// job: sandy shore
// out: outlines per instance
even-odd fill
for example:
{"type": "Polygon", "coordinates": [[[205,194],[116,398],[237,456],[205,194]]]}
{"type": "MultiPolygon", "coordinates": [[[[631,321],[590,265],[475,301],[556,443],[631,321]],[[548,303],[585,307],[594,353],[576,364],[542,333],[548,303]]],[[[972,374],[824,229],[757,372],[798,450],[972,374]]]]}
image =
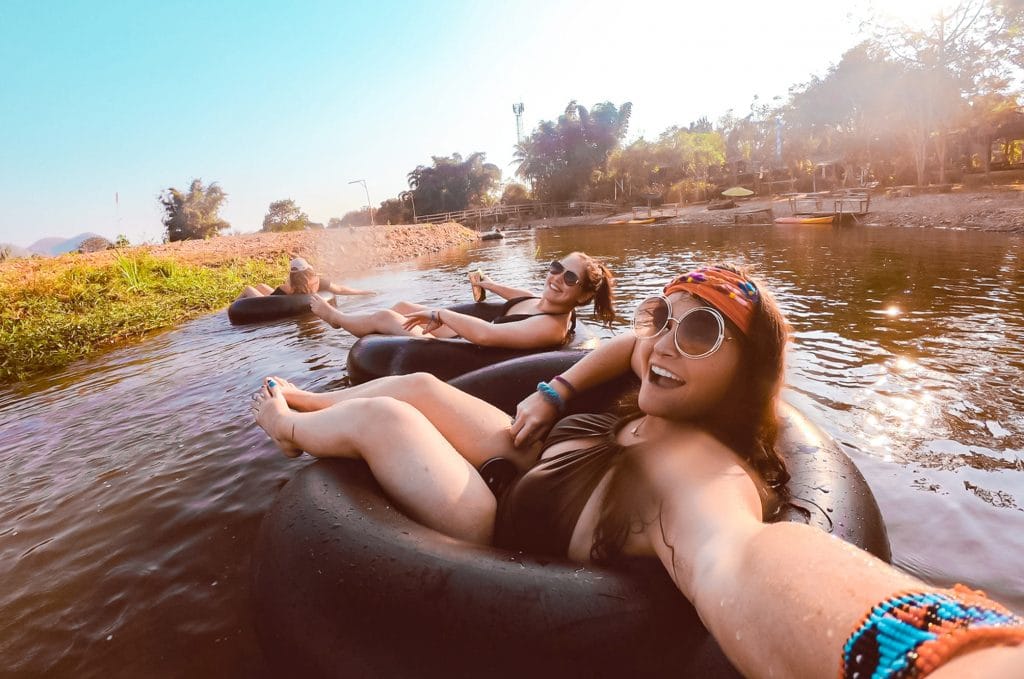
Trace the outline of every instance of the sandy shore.
{"type": "MultiPolygon", "coordinates": [[[[860,222],[867,225],[957,229],[1024,233],[1024,187],[1015,185],[977,190],[966,190],[955,188],[951,193],[925,193],[918,195],[900,195],[900,192],[872,194],[869,212],[860,222]]],[[[659,224],[733,224],[735,213],[748,210],[770,208],[776,218],[791,215],[788,199],[753,198],[740,200],[735,208],[723,210],[707,210],[705,203],[678,207],[654,208],[651,215],[659,218],[659,224]]],[[[606,215],[599,214],[569,217],[529,220],[524,224],[537,228],[606,223],[632,219],[633,211],[606,215]]],[[[636,218],[648,217],[647,208],[636,208],[636,218]]]]}
{"type": "MultiPolygon", "coordinates": [[[[150,254],[157,257],[168,257],[184,263],[214,266],[233,261],[251,260],[276,261],[285,257],[305,257],[317,268],[332,275],[342,276],[372,269],[477,240],[479,234],[458,224],[448,223],[432,225],[408,225],[365,227],[280,233],[260,233],[217,237],[206,240],[193,240],[157,245],[136,246],[126,250],[125,254],[150,254]]],[[[0,263],[0,275],[28,277],[39,271],[49,271],[71,262],[101,266],[114,260],[119,255],[115,250],[87,254],[70,254],[55,258],[18,258],[0,263]]]]}

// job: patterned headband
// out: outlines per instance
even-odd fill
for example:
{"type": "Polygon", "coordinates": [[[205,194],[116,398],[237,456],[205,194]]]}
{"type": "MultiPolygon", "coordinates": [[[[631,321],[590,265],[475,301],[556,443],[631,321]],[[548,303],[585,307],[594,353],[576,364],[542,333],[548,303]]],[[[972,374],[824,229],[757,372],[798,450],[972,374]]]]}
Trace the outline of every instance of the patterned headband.
{"type": "Polygon", "coordinates": [[[760,293],[754,284],[737,273],[725,268],[711,266],[692,271],[677,277],[663,290],[666,296],[676,292],[684,291],[690,293],[716,308],[737,327],[744,335],[748,335],[751,323],[760,298],[760,293]]]}

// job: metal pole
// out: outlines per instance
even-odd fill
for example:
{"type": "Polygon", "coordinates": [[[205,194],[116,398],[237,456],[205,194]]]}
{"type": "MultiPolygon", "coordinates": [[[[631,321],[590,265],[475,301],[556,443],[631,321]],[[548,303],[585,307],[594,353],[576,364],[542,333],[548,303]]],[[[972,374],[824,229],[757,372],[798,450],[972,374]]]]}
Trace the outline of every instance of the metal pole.
{"type": "Polygon", "coordinates": [[[347,182],[350,184],[360,183],[364,186],[364,190],[366,193],[368,211],[371,222],[371,226],[375,225],[373,213],[372,206],[369,195],[367,185],[365,179],[360,179],[347,182]]]}

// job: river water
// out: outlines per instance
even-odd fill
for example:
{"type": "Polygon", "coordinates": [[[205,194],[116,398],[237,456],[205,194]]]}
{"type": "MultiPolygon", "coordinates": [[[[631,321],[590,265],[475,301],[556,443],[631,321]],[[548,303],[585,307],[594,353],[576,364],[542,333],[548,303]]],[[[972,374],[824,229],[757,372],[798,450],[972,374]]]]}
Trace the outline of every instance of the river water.
{"type": "MultiPolygon", "coordinates": [[[[280,487],[310,458],[286,460],[250,421],[248,398],[266,374],[280,374],[317,390],[340,387],[352,338],[312,318],[233,328],[222,311],[0,394],[0,675],[261,677],[267,673],[254,637],[248,587],[250,555],[259,522],[280,487]]],[[[1024,343],[1024,238],[998,234],[916,229],[780,226],[610,226],[539,230],[448,252],[347,282],[381,291],[377,298],[342,298],[344,308],[373,308],[405,298],[441,304],[469,300],[465,271],[480,266],[499,282],[536,287],[547,262],[576,248],[606,259],[619,275],[620,312],[659,288],[670,274],[704,262],[723,259],[751,264],[771,284],[794,329],[786,397],[837,439],[860,467],[881,504],[898,566],[937,583],[970,582],[1024,613],[1024,343]]]]}

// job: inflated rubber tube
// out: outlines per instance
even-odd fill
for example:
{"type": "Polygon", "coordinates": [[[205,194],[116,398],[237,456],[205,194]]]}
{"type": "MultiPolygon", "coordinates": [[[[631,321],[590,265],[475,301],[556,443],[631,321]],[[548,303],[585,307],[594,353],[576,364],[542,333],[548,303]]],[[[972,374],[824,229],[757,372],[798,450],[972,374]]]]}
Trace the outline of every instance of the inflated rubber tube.
{"type": "MultiPolygon", "coordinates": [[[[358,340],[349,352],[347,359],[348,379],[354,384],[360,384],[383,376],[427,372],[445,381],[486,366],[519,357],[550,351],[551,347],[531,349],[513,349],[480,346],[461,339],[447,339],[369,335],[358,340]]],[[[489,322],[499,315],[504,305],[482,302],[447,307],[452,311],[477,317],[489,322]]],[[[587,335],[579,323],[577,331],[567,347],[578,345],[587,335]]]]}
{"type": "MultiPolygon", "coordinates": [[[[387,677],[501,677],[550,676],[587,677],[738,677],[689,604],[674,587],[660,563],[642,559],[616,570],[472,545],[442,535],[407,518],[385,497],[363,463],[332,460],[308,465],[283,488],[261,526],[253,559],[252,581],[257,633],[265,656],[277,672],[294,676],[387,677]]],[[[811,523],[889,560],[888,540],[877,507],[862,477],[839,447],[787,405],[780,443],[794,476],[790,486],[796,506],[781,518],[811,523]]],[[[507,393],[521,371],[549,367],[569,357],[545,355],[508,362],[459,379],[462,385],[479,393],[496,393],[509,403],[526,395],[507,393]]],[[[616,397],[606,389],[603,399],[616,397]]]]}
{"type": "MultiPolygon", "coordinates": [[[[228,316],[231,324],[243,324],[274,320],[311,313],[310,306],[311,295],[267,295],[265,296],[244,298],[235,300],[228,308],[228,316]]],[[[335,305],[334,295],[330,293],[316,293],[330,304],[335,305]]]]}

